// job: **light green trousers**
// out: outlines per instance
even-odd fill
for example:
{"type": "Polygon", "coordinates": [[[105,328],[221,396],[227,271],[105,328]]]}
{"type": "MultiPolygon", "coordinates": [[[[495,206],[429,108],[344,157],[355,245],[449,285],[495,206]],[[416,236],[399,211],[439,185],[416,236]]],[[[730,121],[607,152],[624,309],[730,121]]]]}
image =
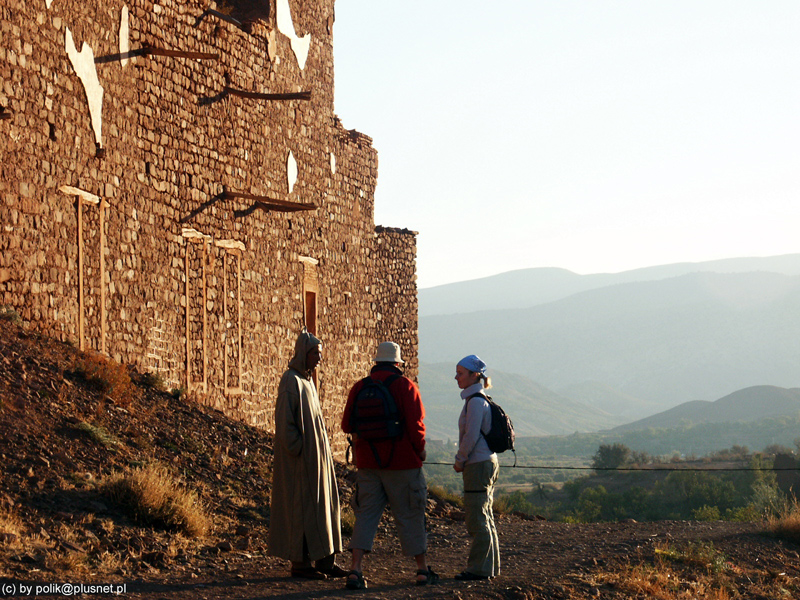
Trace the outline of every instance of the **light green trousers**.
{"type": "Polygon", "coordinates": [[[500,564],[499,541],[492,510],[494,486],[498,476],[499,468],[498,461],[494,459],[465,465],[463,473],[465,517],[467,529],[472,541],[466,570],[476,575],[494,577],[500,573],[500,564]]]}

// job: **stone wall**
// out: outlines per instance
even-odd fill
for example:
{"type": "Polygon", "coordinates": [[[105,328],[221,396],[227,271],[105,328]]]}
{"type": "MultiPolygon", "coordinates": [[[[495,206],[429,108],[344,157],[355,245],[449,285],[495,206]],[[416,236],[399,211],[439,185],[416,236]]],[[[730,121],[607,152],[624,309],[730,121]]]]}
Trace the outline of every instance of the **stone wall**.
{"type": "MultiPolygon", "coordinates": [[[[318,387],[331,432],[338,432],[338,418],[349,386],[367,371],[377,342],[391,338],[402,345],[411,376],[416,377],[417,325],[414,232],[374,227],[374,194],[377,178],[377,154],[369,137],[343,127],[333,113],[333,0],[282,0],[252,3],[245,23],[192,2],[136,0],[6,0],[0,8],[0,304],[13,307],[29,326],[160,375],[170,387],[186,387],[191,397],[250,423],[272,429],[273,395],[303,325],[323,339],[325,356],[318,372],[318,387]],[[249,97],[245,94],[287,94],[310,91],[310,100],[249,97]]],[[[336,433],[333,446],[341,453],[345,440],[336,433]]]]}
{"type": "Polygon", "coordinates": [[[416,232],[405,229],[389,228],[377,226],[376,252],[374,263],[382,276],[383,285],[376,290],[377,329],[376,334],[379,339],[396,341],[401,347],[405,363],[405,374],[417,381],[419,368],[418,355],[418,301],[416,283],[416,232]]]}

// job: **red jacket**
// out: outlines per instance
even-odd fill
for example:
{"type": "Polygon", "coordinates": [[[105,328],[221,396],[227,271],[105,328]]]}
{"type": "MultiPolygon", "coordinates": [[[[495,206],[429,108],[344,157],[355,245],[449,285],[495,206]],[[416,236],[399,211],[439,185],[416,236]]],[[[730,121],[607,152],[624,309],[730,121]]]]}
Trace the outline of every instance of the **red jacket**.
{"type": "MultiPolygon", "coordinates": [[[[425,413],[418,387],[406,377],[400,377],[391,384],[389,389],[403,417],[405,430],[402,437],[392,440],[379,441],[372,444],[380,456],[382,468],[378,463],[369,442],[359,439],[354,435],[354,452],[355,464],[358,468],[399,470],[418,468],[422,466],[421,454],[425,447],[425,426],[423,421],[425,413]]],[[[361,379],[350,390],[342,419],[342,428],[345,433],[352,433],[350,417],[354,400],[363,385],[361,379]]],[[[398,368],[392,365],[380,364],[372,368],[370,376],[382,382],[394,374],[403,374],[398,368]]]]}

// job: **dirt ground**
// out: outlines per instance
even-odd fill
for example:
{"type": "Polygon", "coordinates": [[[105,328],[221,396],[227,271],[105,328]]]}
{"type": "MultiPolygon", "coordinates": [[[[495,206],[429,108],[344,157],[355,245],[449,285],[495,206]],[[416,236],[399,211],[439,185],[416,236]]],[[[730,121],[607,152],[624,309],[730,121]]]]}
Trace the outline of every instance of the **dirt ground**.
{"type": "MultiPolygon", "coordinates": [[[[395,536],[389,531],[380,539],[364,570],[370,588],[359,592],[343,590],[343,580],[311,581],[289,578],[285,563],[273,559],[238,555],[229,557],[224,565],[211,561],[195,565],[200,574],[194,579],[169,574],[130,584],[129,591],[134,597],[182,599],[331,598],[347,596],[388,599],[421,598],[497,598],[523,599],[646,598],[653,596],[632,594],[608,584],[604,574],[639,564],[653,564],[656,548],[693,543],[711,544],[734,568],[733,584],[742,598],[762,599],[793,598],[792,583],[800,580],[800,560],[796,549],[761,534],[761,527],[755,524],[674,522],[578,525],[523,520],[513,516],[499,519],[503,565],[501,575],[492,581],[463,583],[452,579],[465,563],[469,541],[463,527],[456,523],[433,524],[430,538],[430,563],[443,577],[435,586],[417,587],[412,584],[414,572],[411,560],[400,555],[395,536]]],[[[688,593],[694,578],[689,574],[684,585],[688,593]]]]}
{"type": "MultiPolygon", "coordinates": [[[[365,560],[364,573],[370,587],[364,591],[346,591],[342,580],[313,581],[289,578],[287,562],[266,555],[271,463],[271,437],[262,431],[228,419],[224,415],[162,390],[138,373],[130,373],[135,385],[124,393],[96,387],[75,371],[84,356],[73,347],[24,330],[4,318],[0,321],[0,595],[21,597],[19,584],[125,584],[124,596],[154,600],[359,597],[392,599],[431,598],[587,599],[592,598],[736,598],[759,599],[800,598],[800,546],[766,535],[764,523],[708,522],[674,522],[570,524],[543,521],[516,515],[497,515],[501,544],[502,572],[494,581],[458,582],[452,577],[464,568],[469,542],[458,506],[432,495],[428,507],[430,565],[443,577],[436,586],[414,587],[413,560],[402,556],[389,517],[382,523],[373,553],[365,560]],[[102,481],[113,473],[149,462],[164,465],[198,494],[214,524],[207,536],[197,539],[139,523],[102,494],[102,481]],[[661,574],[663,582],[652,583],[661,574]]],[[[339,467],[343,506],[351,492],[345,465],[339,467]]],[[[349,558],[345,553],[337,562],[347,568],[349,558]]]]}

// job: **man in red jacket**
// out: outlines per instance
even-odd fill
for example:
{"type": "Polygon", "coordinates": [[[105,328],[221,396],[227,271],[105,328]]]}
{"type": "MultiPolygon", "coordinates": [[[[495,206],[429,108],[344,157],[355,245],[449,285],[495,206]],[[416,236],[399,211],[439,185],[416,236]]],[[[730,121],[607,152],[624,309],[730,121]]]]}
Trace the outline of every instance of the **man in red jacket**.
{"type": "Polygon", "coordinates": [[[402,550],[405,555],[414,557],[417,565],[416,585],[434,584],[440,577],[426,564],[427,534],[425,527],[425,511],[427,503],[427,487],[422,465],[426,457],[425,440],[424,409],[418,387],[409,379],[403,376],[399,367],[403,362],[399,346],[393,342],[384,342],[379,345],[369,377],[355,384],[350,391],[342,420],[343,432],[353,434],[357,482],[351,500],[355,521],[350,547],[352,554],[351,570],[346,583],[346,589],[362,589],[368,587],[361,571],[364,554],[371,551],[376,531],[387,503],[390,507],[397,526],[402,550]],[[358,414],[359,393],[368,383],[369,378],[379,381],[385,385],[394,401],[398,413],[399,433],[390,439],[367,439],[366,432],[359,436],[360,422],[353,414],[358,414]]]}

